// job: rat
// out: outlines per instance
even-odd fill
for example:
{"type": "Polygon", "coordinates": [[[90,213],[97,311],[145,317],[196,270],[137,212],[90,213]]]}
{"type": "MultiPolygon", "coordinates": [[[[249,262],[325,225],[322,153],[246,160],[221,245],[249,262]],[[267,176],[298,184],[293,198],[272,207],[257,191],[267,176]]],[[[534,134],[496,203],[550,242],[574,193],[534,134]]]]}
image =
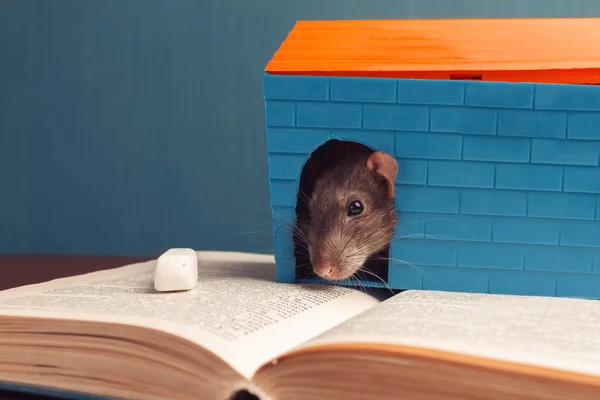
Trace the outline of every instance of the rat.
{"type": "Polygon", "coordinates": [[[296,226],[304,243],[314,273],[325,280],[332,281],[348,279],[361,269],[369,257],[389,246],[397,221],[395,202],[394,182],[398,171],[398,164],[392,156],[384,152],[369,149],[340,154],[340,159],[329,169],[315,179],[311,195],[307,200],[307,212],[298,218],[296,226]]]}

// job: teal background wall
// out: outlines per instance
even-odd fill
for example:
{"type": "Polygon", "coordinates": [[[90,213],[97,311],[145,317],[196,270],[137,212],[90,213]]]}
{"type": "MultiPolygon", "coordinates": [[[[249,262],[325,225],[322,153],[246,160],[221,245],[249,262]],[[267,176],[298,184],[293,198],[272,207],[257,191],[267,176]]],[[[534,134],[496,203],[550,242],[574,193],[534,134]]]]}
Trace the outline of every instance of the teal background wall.
{"type": "Polygon", "coordinates": [[[600,3],[596,0],[295,0],[0,0],[0,253],[65,253],[153,255],[172,247],[268,252],[272,251],[261,71],[297,19],[351,19],[484,17],[572,17],[600,15],[600,3]]]}

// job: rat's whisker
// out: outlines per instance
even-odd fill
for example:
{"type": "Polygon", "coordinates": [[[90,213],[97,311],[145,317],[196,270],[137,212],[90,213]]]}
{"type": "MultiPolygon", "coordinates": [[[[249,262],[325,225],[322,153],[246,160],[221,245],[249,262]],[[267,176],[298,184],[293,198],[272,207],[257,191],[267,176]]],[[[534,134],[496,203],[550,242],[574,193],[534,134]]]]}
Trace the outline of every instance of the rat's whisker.
{"type": "MultiPolygon", "coordinates": [[[[293,234],[295,233],[298,234],[302,234],[301,230],[296,226],[292,224],[291,225],[287,225],[282,223],[276,222],[278,221],[274,221],[272,222],[274,227],[279,227],[288,231],[293,234]]],[[[272,230],[271,233],[273,234],[272,230]]]]}
{"type": "MultiPolygon", "coordinates": [[[[307,240],[305,233],[297,226],[293,219],[288,218],[287,216],[282,213],[274,212],[272,213],[274,214],[268,217],[260,216],[255,217],[243,216],[231,216],[234,218],[246,219],[255,218],[268,221],[274,226],[283,228],[291,233],[301,236],[303,240],[307,240]],[[274,216],[283,221],[284,222],[280,222],[273,218],[274,216]]],[[[270,233],[267,231],[247,232],[250,233],[270,233]]],[[[271,231],[270,234],[274,234],[271,231]]]]}
{"type": "Polygon", "coordinates": [[[293,234],[292,239],[296,245],[301,245],[307,247],[308,245],[308,241],[301,237],[296,234],[293,234]]]}
{"type": "Polygon", "coordinates": [[[300,257],[307,259],[307,260],[310,259],[310,255],[308,251],[308,250],[300,248],[294,252],[294,256],[297,257],[299,256],[300,257]]]}
{"type": "Polygon", "coordinates": [[[280,218],[293,225],[294,224],[293,220],[295,217],[294,213],[292,213],[292,219],[288,218],[286,214],[287,213],[278,212],[274,210],[272,213],[280,218]]]}
{"type": "Polygon", "coordinates": [[[293,234],[302,235],[303,233],[300,229],[300,228],[294,225],[288,225],[275,222],[274,221],[274,226],[284,229],[293,234]]]}
{"type": "Polygon", "coordinates": [[[299,247],[295,249],[295,253],[297,253],[301,256],[305,256],[306,257],[310,256],[309,250],[307,248],[299,247]]]}
{"type": "Polygon", "coordinates": [[[359,244],[353,248],[353,253],[358,256],[360,253],[360,255],[365,257],[369,255],[370,251],[370,244],[365,242],[359,244]]]}
{"type": "Polygon", "coordinates": [[[311,275],[316,275],[312,269],[312,266],[309,264],[305,264],[303,263],[296,266],[296,269],[303,269],[309,273],[308,279],[311,279],[311,275]]]}
{"type": "Polygon", "coordinates": [[[343,253],[346,249],[348,245],[352,239],[354,237],[350,236],[342,248],[341,252],[343,253]]]}
{"type": "Polygon", "coordinates": [[[363,268],[359,269],[360,272],[368,274],[375,277],[381,281],[385,288],[389,290],[393,293],[393,291],[391,287],[380,277],[376,274],[363,268]]]}
{"type": "Polygon", "coordinates": [[[298,192],[306,202],[307,204],[310,200],[310,197],[306,194],[302,188],[298,187],[298,192]]]}
{"type": "Polygon", "coordinates": [[[285,214],[276,212],[274,210],[273,214],[286,223],[284,224],[282,223],[274,220],[273,218],[269,219],[274,225],[290,229],[300,234],[304,234],[301,229],[297,226],[296,222],[294,221],[295,217],[288,218],[285,214]]]}
{"type": "Polygon", "coordinates": [[[413,264],[406,261],[400,259],[390,258],[380,258],[389,261],[397,262],[408,266],[412,268],[425,275],[425,276],[429,276],[425,271],[419,268],[413,264]]]}
{"type": "Polygon", "coordinates": [[[307,279],[315,281],[314,283],[318,283],[318,282],[321,278],[315,273],[311,269],[311,273],[308,275],[307,279]]]}
{"type": "Polygon", "coordinates": [[[298,248],[294,253],[295,257],[296,256],[304,257],[305,258],[307,262],[309,262],[310,256],[308,250],[302,248],[298,248]]]}
{"type": "Polygon", "coordinates": [[[365,287],[360,280],[353,276],[350,276],[348,280],[349,280],[351,285],[356,286],[358,286],[360,291],[362,292],[364,288],[364,290],[365,294],[367,291],[365,287]],[[355,282],[356,282],[356,284],[352,283],[355,282]]]}
{"type": "Polygon", "coordinates": [[[308,250],[308,245],[305,241],[299,240],[295,240],[294,243],[295,247],[296,247],[308,250]]]}
{"type": "Polygon", "coordinates": [[[305,232],[300,228],[296,226],[296,227],[293,228],[293,232],[292,232],[295,238],[302,241],[303,242],[308,243],[308,238],[305,232]]]}
{"type": "Polygon", "coordinates": [[[415,237],[419,238],[423,237],[425,238],[429,238],[439,240],[443,237],[447,238],[452,236],[449,235],[445,236],[441,236],[426,234],[408,234],[410,235],[397,236],[399,237],[393,236],[391,240],[394,241],[403,239],[407,239],[415,237]]]}
{"type": "Polygon", "coordinates": [[[223,237],[227,237],[240,236],[250,234],[272,234],[272,231],[248,231],[246,232],[242,232],[226,235],[223,237]]]}
{"type": "Polygon", "coordinates": [[[232,216],[232,218],[236,218],[245,219],[255,218],[267,221],[274,226],[278,226],[289,230],[294,229],[294,222],[288,219],[281,215],[279,215],[279,219],[285,220],[286,224],[279,222],[272,218],[272,216],[268,217],[259,217],[237,216],[232,216]]]}
{"type": "MultiPolygon", "coordinates": [[[[356,279],[359,283],[364,289],[364,293],[367,293],[369,290],[369,288],[363,283],[368,280],[367,279],[361,280],[363,279],[357,279],[356,277],[356,279]]],[[[357,271],[360,272],[362,271],[357,271]]]]}

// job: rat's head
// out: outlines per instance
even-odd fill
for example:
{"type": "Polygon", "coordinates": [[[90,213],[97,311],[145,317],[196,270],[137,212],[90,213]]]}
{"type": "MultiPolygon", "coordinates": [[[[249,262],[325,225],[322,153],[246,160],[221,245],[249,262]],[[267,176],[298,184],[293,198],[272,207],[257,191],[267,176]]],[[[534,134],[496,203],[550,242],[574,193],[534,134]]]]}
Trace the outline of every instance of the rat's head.
{"type": "Polygon", "coordinates": [[[345,158],[315,182],[314,190],[308,204],[309,218],[305,221],[299,221],[299,227],[304,233],[313,270],[319,277],[329,280],[346,280],[361,268],[369,256],[389,245],[396,223],[396,215],[394,201],[394,182],[398,169],[398,165],[393,157],[383,152],[374,152],[369,155],[345,158]]]}

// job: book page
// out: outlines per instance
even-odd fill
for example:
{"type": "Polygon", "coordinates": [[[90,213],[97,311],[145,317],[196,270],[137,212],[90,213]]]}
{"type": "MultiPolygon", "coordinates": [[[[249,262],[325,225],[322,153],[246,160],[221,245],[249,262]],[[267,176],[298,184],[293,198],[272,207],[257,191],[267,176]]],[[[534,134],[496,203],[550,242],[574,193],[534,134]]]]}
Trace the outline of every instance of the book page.
{"type": "Polygon", "coordinates": [[[527,364],[593,374],[600,374],[600,302],[580,299],[459,293],[435,291],[405,291],[383,302],[379,305],[300,346],[300,348],[316,344],[351,342],[384,343],[428,348],[527,364]]]}
{"type": "Polygon", "coordinates": [[[199,265],[198,282],[193,290],[182,292],[155,292],[153,284],[155,260],[106,271],[101,271],[0,292],[0,315],[25,315],[106,321],[140,325],[169,332],[200,344],[223,359],[244,376],[249,379],[257,368],[277,355],[379,303],[376,298],[354,289],[330,286],[279,284],[274,283],[274,256],[239,253],[198,252],[199,265]]]}

